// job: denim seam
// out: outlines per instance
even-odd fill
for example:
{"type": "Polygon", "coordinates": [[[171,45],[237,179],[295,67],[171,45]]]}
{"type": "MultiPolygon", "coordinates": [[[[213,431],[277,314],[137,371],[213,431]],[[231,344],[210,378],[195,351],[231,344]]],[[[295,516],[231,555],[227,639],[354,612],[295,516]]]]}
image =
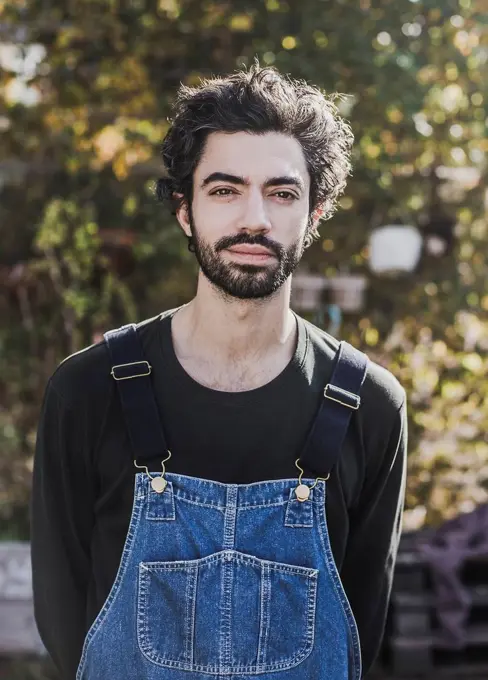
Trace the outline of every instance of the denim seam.
{"type": "Polygon", "coordinates": [[[234,486],[230,486],[227,491],[227,497],[224,525],[223,548],[226,549],[230,549],[234,548],[236,527],[236,520],[237,512],[236,514],[237,488],[234,486]]]}
{"type": "Polygon", "coordinates": [[[288,573],[306,577],[310,576],[316,571],[309,568],[296,565],[289,565],[282,563],[258,558],[253,556],[242,554],[237,551],[228,549],[199,559],[193,560],[184,560],[168,562],[161,561],[147,562],[143,562],[145,570],[155,572],[167,570],[176,570],[189,569],[198,565],[210,564],[225,560],[226,556],[229,552],[233,552],[233,561],[243,564],[248,564],[259,567],[263,565],[269,565],[270,571],[277,571],[283,573],[288,573]]]}
{"type": "Polygon", "coordinates": [[[148,575],[149,571],[142,562],[139,566],[138,602],[137,619],[137,637],[139,649],[143,655],[151,661],[151,657],[146,652],[146,647],[148,647],[147,638],[146,623],[148,618],[146,614],[147,604],[148,575]],[[146,572],[143,577],[143,571],[146,572]]]}
{"type": "Polygon", "coordinates": [[[238,506],[238,510],[246,510],[261,509],[271,507],[279,507],[287,503],[287,499],[281,499],[283,500],[258,503],[243,503],[238,506]]]}
{"type": "Polygon", "coordinates": [[[186,603],[185,622],[186,626],[185,633],[185,658],[189,664],[193,663],[194,643],[194,618],[195,606],[194,601],[196,597],[196,584],[198,573],[198,565],[188,574],[186,591],[185,595],[186,599],[186,603]]]}
{"type": "Polygon", "coordinates": [[[258,647],[257,662],[258,667],[265,666],[267,642],[269,631],[270,605],[270,573],[269,566],[263,563],[262,570],[260,587],[260,626],[258,647]]]}
{"type": "Polygon", "coordinates": [[[350,605],[345,594],[332,552],[328,535],[326,516],[326,505],[325,502],[320,514],[318,523],[319,527],[319,534],[325,556],[325,562],[347,625],[349,637],[353,647],[354,653],[355,680],[360,680],[361,676],[361,655],[359,641],[357,633],[357,628],[355,623],[350,605]]]}
{"type": "MultiPolygon", "coordinates": [[[[289,497],[282,500],[283,501],[258,504],[241,504],[238,506],[238,510],[250,510],[255,509],[273,507],[277,507],[285,505],[289,503],[289,497]]],[[[309,499],[305,502],[315,505],[321,505],[320,499],[309,499]]]]}
{"type": "Polygon", "coordinates": [[[223,587],[222,615],[221,640],[222,649],[223,663],[223,669],[232,667],[232,589],[234,570],[234,564],[232,561],[224,562],[223,587]]]}
{"type": "Polygon", "coordinates": [[[199,567],[197,564],[195,571],[194,589],[192,595],[191,627],[192,648],[191,651],[190,664],[194,666],[195,660],[194,656],[195,654],[195,648],[196,622],[196,607],[197,599],[198,581],[200,577],[200,572],[199,567]]]}
{"type": "Polygon", "coordinates": [[[174,496],[180,500],[198,507],[203,507],[211,509],[215,509],[225,513],[226,507],[227,506],[223,505],[213,504],[201,501],[196,500],[188,497],[178,492],[174,492],[174,496]]]}
{"type": "Polygon", "coordinates": [[[82,679],[82,677],[89,647],[94,640],[104,621],[108,615],[118,595],[128,567],[136,534],[142,514],[144,494],[139,488],[138,477],[136,474],[135,481],[135,488],[133,509],[125,543],[116,577],[108,596],[103,606],[89,630],[84,641],[82,653],[79,663],[76,676],[76,680],[82,679]]]}
{"type": "Polygon", "coordinates": [[[309,577],[309,593],[308,598],[309,598],[307,634],[307,640],[309,648],[308,656],[311,652],[313,648],[315,639],[315,621],[316,613],[317,591],[318,580],[317,577],[313,579],[309,577]]]}
{"type": "Polygon", "coordinates": [[[288,670],[302,663],[311,653],[313,649],[313,636],[311,636],[312,641],[309,647],[305,647],[295,656],[284,662],[277,663],[264,666],[234,666],[224,669],[220,666],[207,666],[200,664],[191,665],[183,662],[167,660],[159,654],[155,660],[143,652],[141,653],[153,664],[163,667],[190,672],[199,672],[218,676],[223,674],[228,675],[240,674],[255,675],[265,672],[273,672],[283,670],[288,670]]]}
{"type": "Polygon", "coordinates": [[[238,506],[238,511],[244,511],[258,509],[263,509],[275,507],[280,507],[286,504],[287,500],[277,502],[273,502],[260,504],[243,504],[238,506]]]}

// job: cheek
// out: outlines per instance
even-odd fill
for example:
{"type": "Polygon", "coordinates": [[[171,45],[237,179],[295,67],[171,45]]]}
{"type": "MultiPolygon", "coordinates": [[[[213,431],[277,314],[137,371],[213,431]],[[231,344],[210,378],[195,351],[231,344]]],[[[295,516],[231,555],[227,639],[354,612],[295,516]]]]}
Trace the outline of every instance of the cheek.
{"type": "Polygon", "coordinates": [[[219,203],[209,200],[202,200],[198,201],[194,201],[193,208],[193,214],[195,221],[199,228],[207,233],[218,233],[229,229],[237,218],[237,208],[235,203],[226,203],[223,201],[219,203]]]}
{"type": "Polygon", "coordinates": [[[298,206],[294,207],[290,207],[285,211],[281,211],[274,216],[273,221],[279,231],[281,231],[286,237],[289,242],[294,242],[305,235],[306,231],[307,231],[309,219],[308,212],[304,211],[303,206],[298,206]]]}

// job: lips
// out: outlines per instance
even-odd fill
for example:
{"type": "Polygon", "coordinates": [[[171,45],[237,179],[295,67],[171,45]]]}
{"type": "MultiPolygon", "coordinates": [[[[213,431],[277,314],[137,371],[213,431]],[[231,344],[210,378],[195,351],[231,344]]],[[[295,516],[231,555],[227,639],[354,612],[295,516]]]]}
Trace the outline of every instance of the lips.
{"type": "Polygon", "coordinates": [[[271,256],[274,254],[267,249],[261,246],[247,245],[243,244],[243,245],[236,246],[229,248],[229,251],[238,254],[244,255],[265,256],[271,256]]]}

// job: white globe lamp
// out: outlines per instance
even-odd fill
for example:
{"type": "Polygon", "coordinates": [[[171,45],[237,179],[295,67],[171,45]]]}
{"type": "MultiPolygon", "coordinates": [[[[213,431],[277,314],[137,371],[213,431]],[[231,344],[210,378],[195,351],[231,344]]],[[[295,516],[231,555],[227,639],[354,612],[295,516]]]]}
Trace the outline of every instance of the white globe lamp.
{"type": "Polygon", "coordinates": [[[370,254],[369,259],[369,265],[372,271],[379,275],[392,275],[413,272],[419,262],[421,256],[423,240],[419,231],[415,226],[395,225],[386,225],[376,229],[371,235],[369,245],[370,254]]]}

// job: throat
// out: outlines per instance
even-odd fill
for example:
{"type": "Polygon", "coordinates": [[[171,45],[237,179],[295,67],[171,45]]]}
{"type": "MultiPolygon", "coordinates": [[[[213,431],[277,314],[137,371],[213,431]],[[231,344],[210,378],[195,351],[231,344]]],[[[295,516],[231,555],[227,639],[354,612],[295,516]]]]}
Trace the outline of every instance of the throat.
{"type": "Polygon", "coordinates": [[[274,323],[271,318],[264,326],[265,334],[260,333],[263,327],[256,327],[252,333],[244,326],[239,333],[232,326],[231,320],[221,319],[217,322],[192,310],[191,304],[176,314],[172,320],[172,343],[177,360],[184,370],[193,380],[210,389],[228,392],[242,392],[260,388],[275,379],[289,364],[296,352],[298,337],[298,326],[294,314],[288,312],[283,323],[274,323]]]}
{"type": "Polygon", "coordinates": [[[178,357],[178,361],[187,374],[198,383],[210,389],[234,393],[253,390],[264,386],[273,380],[284,371],[292,358],[286,353],[282,352],[280,356],[276,356],[264,361],[256,359],[243,361],[243,360],[212,361],[204,360],[200,357],[178,357]]]}

